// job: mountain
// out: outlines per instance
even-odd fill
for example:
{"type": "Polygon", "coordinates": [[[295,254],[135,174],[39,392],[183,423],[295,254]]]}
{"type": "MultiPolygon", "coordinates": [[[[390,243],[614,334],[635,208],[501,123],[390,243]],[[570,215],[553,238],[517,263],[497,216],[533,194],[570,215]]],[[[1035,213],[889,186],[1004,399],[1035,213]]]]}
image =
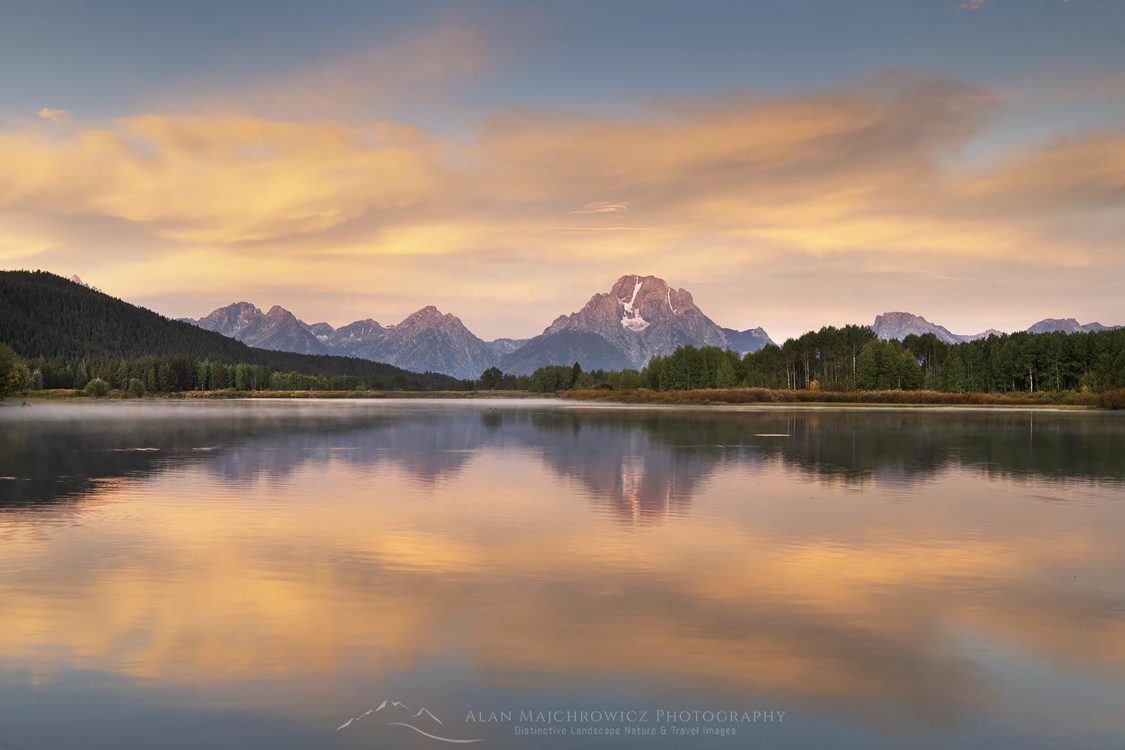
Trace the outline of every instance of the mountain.
{"type": "Polygon", "coordinates": [[[202,328],[233,338],[239,338],[240,334],[264,315],[255,305],[245,301],[235,303],[215,310],[199,320],[185,319],[185,322],[190,322],[202,328]]]}
{"type": "Polygon", "coordinates": [[[78,274],[73,274],[69,279],[71,282],[92,290],[95,291],[100,292],[101,290],[83,281],[83,279],[78,274]]]}
{"type": "Polygon", "coordinates": [[[482,372],[496,363],[496,355],[483,341],[468,330],[459,318],[451,314],[442,314],[435,306],[427,306],[409,316],[397,325],[386,327],[382,338],[371,350],[371,359],[391,363],[410,370],[432,370],[467,379],[477,379],[482,372]]]}
{"type": "Polygon", "coordinates": [[[694,303],[690,293],[682,289],[672,289],[665,281],[654,276],[622,276],[607,293],[595,294],[581,310],[570,315],[560,316],[543,333],[547,336],[564,331],[590,332],[598,334],[613,345],[635,366],[643,366],[653,355],[671,353],[676,347],[687,344],[702,346],[724,346],[726,342],[723,330],[705,315],[694,303]]]}
{"type": "Polygon", "coordinates": [[[617,370],[634,367],[634,363],[602,336],[592,332],[564,330],[550,335],[542,335],[534,338],[518,349],[502,358],[499,366],[505,373],[528,374],[541,367],[551,365],[580,363],[585,370],[605,369],[617,370]]]}
{"type": "Polygon", "coordinates": [[[655,355],[666,355],[683,345],[732,347],[747,351],[756,350],[770,340],[763,330],[754,329],[744,332],[721,328],[696,306],[690,293],[683,289],[672,288],[664,280],[654,276],[627,275],[619,278],[609,291],[595,294],[580,311],[558,317],[542,333],[502,359],[500,369],[517,374],[524,374],[546,364],[569,364],[577,360],[587,369],[630,367],[641,368],[655,355]]]}
{"type": "Polygon", "coordinates": [[[1075,318],[1057,319],[1048,318],[1035,323],[1026,330],[1030,333],[1064,332],[1070,334],[1081,332],[1094,332],[1108,330],[1117,330],[1123,326],[1107,326],[1097,322],[1085,324],[1079,324],[1075,318]]]}
{"type": "Polygon", "coordinates": [[[961,343],[986,338],[993,335],[1001,335],[1002,332],[991,329],[981,333],[969,335],[955,334],[943,326],[932,323],[920,316],[905,312],[889,312],[876,316],[872,327],[878,338],[889,340],[901,340],[910,335],[934,334],[939,340],[949,344],[961,343]]]}
{"type": "MultiPolygon", "coordinates": [[[[122,357],[184,355],[200,360],[263,365],[275,371],[330,375],[351,375],[366,379],[373,387],[407,389],[455,388],[462,384],[450,377],[433,373],[419,374],[381,363],[348,357],[320,356],[256,348],[190,323],[172,320],[48,272],[0,271],[0,340],[25,357],[60,357],[72,359],[90,355],[122,357]]],[[[245,307],[219,314],[234,326],[243,313],[252,323],[257,317],[245,307]]]]}
{"type": "Polygon", "coordinates": [[[766,346],[775,344],[763,328],[758,327],[742,331],[726,328],[722,329],[726,339],[727,347],[741,354],[756,352],[766,346]]]}
{"type": "Polygon", "coordinates": [[[216,310],[195,322],[199,327],[222,334],[258,348],[307,354],[326,354],[330,350],[311,327],[298,320],[290,311],[275,305],[266,314],[250,302],[239,302],[216,310]]]}
{"type": "Polygon", "coordinates": [[[377,322],[370,318],[351,323],[334,330],[329,336],[326,343],[331,349],[337,353],[369,359],[374,359],[375,348],[383,339],[387,330],[377,322]]]}

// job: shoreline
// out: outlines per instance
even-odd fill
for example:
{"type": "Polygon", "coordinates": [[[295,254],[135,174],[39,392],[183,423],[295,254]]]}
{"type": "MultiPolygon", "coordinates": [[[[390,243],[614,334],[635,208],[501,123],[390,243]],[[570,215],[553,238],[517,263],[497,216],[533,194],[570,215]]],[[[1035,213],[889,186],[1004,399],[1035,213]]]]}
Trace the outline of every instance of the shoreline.
{"type": "Polygon", "coordinates": [[[14,394],[0,400],[0,405],[40,402],[114,402],[264,400],[515,400],[552,399],[576,404],[669,407],[698,407],[815,408],[928,409],[953,408],[1089,411],[1114,411],[1113,405],[1101,405],[1100,393],[1042,392],[1035,394],[950,393],[929,391],[870,391],[862,392],[790,391],[753,388],[733,388],[684,391],[652,391],[647,389],[562,391],[554,393],[508,390],[486,391],[233,391],[196,391],[156,394],[137,397],[117,392],[101,397],[86,396],[82,391],[62,389],[14,394]]]}
{"type": "Polygon", "coordinates": [[[732,388],[679,391],[654,391],[646,389],[615,391],[588,390],[564,392],[562,398],[584,402],[676,406],[721,406],[792,407],[935,408],[950,407],[1088,410],[1113,410],[1108,406],[1101,406],[1098,393],[1058,392],[1040,392],[1036,394],[951,393],[932,391],[865,391],[851,392],[776,390],[760,388],[732,388]]]}

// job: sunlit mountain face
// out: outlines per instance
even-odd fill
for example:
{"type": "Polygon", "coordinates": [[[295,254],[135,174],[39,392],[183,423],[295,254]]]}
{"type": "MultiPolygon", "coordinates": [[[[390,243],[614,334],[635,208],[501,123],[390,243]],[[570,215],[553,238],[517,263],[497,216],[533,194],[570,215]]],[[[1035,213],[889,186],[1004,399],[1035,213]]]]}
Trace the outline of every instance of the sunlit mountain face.
{"type": "MultiPolygon", "coordinates": [[[[1103,746],[1122,731],[1111,698],[1122,678],[1121,569],[1122,430],[1115,417],[1065,413],[739,410],[593,409],[548,403],[401,402],[40,406],[35,419],[1,416],[0,609],[0,716],[14,739],[33,730],[56,747],[77,747],[88,740],[153,742],[173,726],[191,726],[214,747],[241,741],[296,748],[333,741],[356,747],[388,741],[387,726],[359,721],[338,738],[334,729],[386,697],[412,697],[459,730],[468,709],[681,703],[786,708],[795,719],[750,735],[801,745],[828,738],[843,747],[933,747],[1004,735],[1032,747],[1103,746]],[[97,697],[81,726],[47,720],[97,685],[97,697]]],[[[501,728],[485,728],[494,747],[527,746],[501,728]]]]}

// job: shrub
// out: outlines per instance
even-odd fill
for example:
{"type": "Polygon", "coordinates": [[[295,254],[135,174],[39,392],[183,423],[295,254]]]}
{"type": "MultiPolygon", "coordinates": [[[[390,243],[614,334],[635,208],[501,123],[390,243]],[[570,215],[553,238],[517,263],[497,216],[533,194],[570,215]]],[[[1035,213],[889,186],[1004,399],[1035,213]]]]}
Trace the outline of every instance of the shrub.
{"type": "Polygon", "coordinates": [[[130,397],[138,398],[145,395],[145,390],[144,383],[139,379],[133,378],[128,381],[127,392],[130,397]]]}
{"type": "Polygon", "coordinates": [[[108,395],[109,391],[109,385],[102,378],[94,378],[87,382],[83,392],[87,396],[99,398],[108,395]]]}
{"type": "Polygon", "coordinates": [[[1100,393],[1097,398],[1097,406],[1101,408],[1118,410],[1125,409],[1125,389],[1115,389],[1100,393]]]}
{"type": "Polygon", "coordinates": [[[27,365],[16,354],[10,347],[0,343],[0,396],[6,393],[18,391],[28,387],[31,379],[27,365]]]}

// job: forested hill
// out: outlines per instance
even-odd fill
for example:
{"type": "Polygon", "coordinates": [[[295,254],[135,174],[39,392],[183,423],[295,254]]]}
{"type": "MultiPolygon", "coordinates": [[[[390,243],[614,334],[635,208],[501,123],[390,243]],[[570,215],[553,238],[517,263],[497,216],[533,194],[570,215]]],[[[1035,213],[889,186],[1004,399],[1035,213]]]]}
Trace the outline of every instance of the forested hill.
{"type": "Polygon", "coordinates": [[[86,357],[130,357],[183,355],[195,360],[260,365],[275,371],[332,376],[354,376],[379,387],[426,390],[464,387],[464,381],[436,373],[414,373],[389,365],[351,357],[307,355],[258,349],[190,324],[179,322],[52,274],[40,271],[0,271],[0,340],[25,358],[41,357],[74,360],[86,357]]]}

